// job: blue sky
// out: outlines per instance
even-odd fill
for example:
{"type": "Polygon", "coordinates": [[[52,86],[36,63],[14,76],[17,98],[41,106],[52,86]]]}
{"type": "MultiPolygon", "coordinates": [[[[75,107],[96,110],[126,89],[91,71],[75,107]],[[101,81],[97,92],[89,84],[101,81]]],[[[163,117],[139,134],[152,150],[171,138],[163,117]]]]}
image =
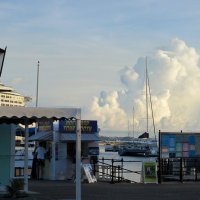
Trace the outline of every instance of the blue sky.
{"type": "MultiPolygon", "coordinates": [[[[39,106],[73,106],[82,108],[82,118],[87,119],[98,119],[101,130],[127,130],[128,124],[132,127],[132,106],[141,107],[135,112],[136,117],[135,122],[141,132],[145,122],[141,117],[144,113],[138,92],[141,94],[143,75],[143,59],[146,55],[149,59],[151,75],[161,72],[172,73],[178,69],[186,72],[192,76],[198,74],[195,70],[187,71],[187,63],[181,63],[180,55],[193,55],[191,62],[199,68],[199,62],[195,60],[199,55],[200,41],[199,37],[200,27],[200,2],[196,0],[187,1],[183,0],[172,1],[144,0],[126,0],[122,1],[114,0],[80,0],[76,1],[70,0],[37,0],[33,1],[27,0],[14,1],[8,0],[0,0],[0,21],[1,29],[0,38],[1,48],[7,47],[7,52],[1,79],[1,83],[14,87],[16,91],[33,98],[29,106],[35,106],[37,62],[40,61],[39,100],[39,106]],[[175,66],[172,70],[164,61],[167,55],[175,66]],[[183,45],[185,54],[180,50],[183,45]]],[[[158,76],[154,76],[152,86],[161,93],[155,94],[154,99],[162,99],[159,94],[167,101],[160,105],[167,114],[157,114],[157,127],[166,130],[170,125],[175,130],[183,128],[189,130],[194,127],[198,130],[197,124],[190,124],[190,120],[186,117],[177,123],[171,113],[181,114],[181,107],[178,111],[177,106],[172,106],[172,101],[163,90],[169,90],[169,95],[178,94],[173,88],[180,92],[180,86],[173,83],[166,80],[167,86],[161,83],[158,76]]],[[[190,110],[190,115],[196,119],[200,118],[190,110]]],[[[182,78],[179,85],[183,84],[182,78]]],[[[198,106],[193,101],[192,105],[198,106]]],[[[198,76],[194,80],[199,81],[198,76]]],[[[173,98],[173,102],[179,101],[173,98]]],[[[177,98],[182,97],[180,93],[177,98]]]]}

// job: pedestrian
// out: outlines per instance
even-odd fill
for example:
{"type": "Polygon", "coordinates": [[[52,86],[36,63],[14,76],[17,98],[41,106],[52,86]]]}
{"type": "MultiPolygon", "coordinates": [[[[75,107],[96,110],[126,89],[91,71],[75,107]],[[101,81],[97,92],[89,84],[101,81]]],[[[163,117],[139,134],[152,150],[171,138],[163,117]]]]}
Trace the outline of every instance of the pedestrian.
{"type": "Polygon", "coordinates": [[[46,151],[42,144],[42,142],[39,142],[39,145],[36,150],[37,158],[37,175],[38,179],[41,179],[39,180],[43,179],[44,172],[45,160],[45,155],[46,151]]]}
{"type": "Polygon", "coordinates": [[[38,178],[37,175],[37,157],[36,148],[35,148],[32,154],[33,156],[32,166],[31,175],[32,180],[33,179],[37,179],[38,178]]]}

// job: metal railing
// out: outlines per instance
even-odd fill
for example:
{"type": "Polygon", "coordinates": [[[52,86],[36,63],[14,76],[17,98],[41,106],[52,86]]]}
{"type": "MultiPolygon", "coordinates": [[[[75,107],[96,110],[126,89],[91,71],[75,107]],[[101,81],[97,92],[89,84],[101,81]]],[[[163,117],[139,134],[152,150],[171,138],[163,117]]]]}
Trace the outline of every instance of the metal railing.
{"type": "Polygon", "coordinates": [[[200,179],[200,157],[186,158],[179,157],[181,158],[164,158],[160,159],[159,164],[158,176],[159,180],[160,183],[164,181],[177,181],[181,182],[188,181],[199,181],[200,179]]]}
{"type": "Polygon", "coordinates": [[[124,167],[124,164],[127,163],[143,163],[140,161],[124,161],[122,157],[122,159],[107,159],[101,158],[103,159],[99,159],[97,163],[93,163],[93,172],[99,181],[107,181],[111,183],[117,183],[124,182],[137,183],[137,181],[135,181],[132,179],[126,177],[133,177],[135,173],[136,174],[141,176],[142,173],[141,170],[131,170],[124,167]],[[129,176],[124,176],[127,175],[129,176]]]}

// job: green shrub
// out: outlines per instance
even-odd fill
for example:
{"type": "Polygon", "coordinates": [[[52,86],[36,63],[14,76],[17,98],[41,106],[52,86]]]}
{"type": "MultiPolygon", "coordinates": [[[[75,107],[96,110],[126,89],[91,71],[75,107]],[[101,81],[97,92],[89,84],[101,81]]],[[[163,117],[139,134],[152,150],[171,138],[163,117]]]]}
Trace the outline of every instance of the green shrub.
{"type": "Polygon", "coordinates": [[[11,180],[10,181],[10,185],[8,185],[7,184],[6,189],[10,197],[17,197],[17,196],[20,192],[20,190],[23,190],[24,184],[24,180],[22,179],[13,179],[11,180]]]}

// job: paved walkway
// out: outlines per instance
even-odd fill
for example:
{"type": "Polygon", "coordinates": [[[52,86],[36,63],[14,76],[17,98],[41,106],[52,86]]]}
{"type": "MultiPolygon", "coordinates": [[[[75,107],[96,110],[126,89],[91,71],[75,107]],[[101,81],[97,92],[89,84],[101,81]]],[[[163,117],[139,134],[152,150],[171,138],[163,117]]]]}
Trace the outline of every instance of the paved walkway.
{"type": "MultiPolygon", "coordinates": [[[[119,183],[114,184],[99,182],[91,184],[86,183],[82,184],[82,200],[143,200],[179,200],[177,199],[184,200],[200,200],[200,182],[176,183],[151,184],[141,184],[119,183]]],[[[75,184],[70,182],[62,181],[37,181],[29,180],[29,190],[34,192],[28,197],[22,199],[24,200],[68,200],[75,199],[75,184]]]]}

